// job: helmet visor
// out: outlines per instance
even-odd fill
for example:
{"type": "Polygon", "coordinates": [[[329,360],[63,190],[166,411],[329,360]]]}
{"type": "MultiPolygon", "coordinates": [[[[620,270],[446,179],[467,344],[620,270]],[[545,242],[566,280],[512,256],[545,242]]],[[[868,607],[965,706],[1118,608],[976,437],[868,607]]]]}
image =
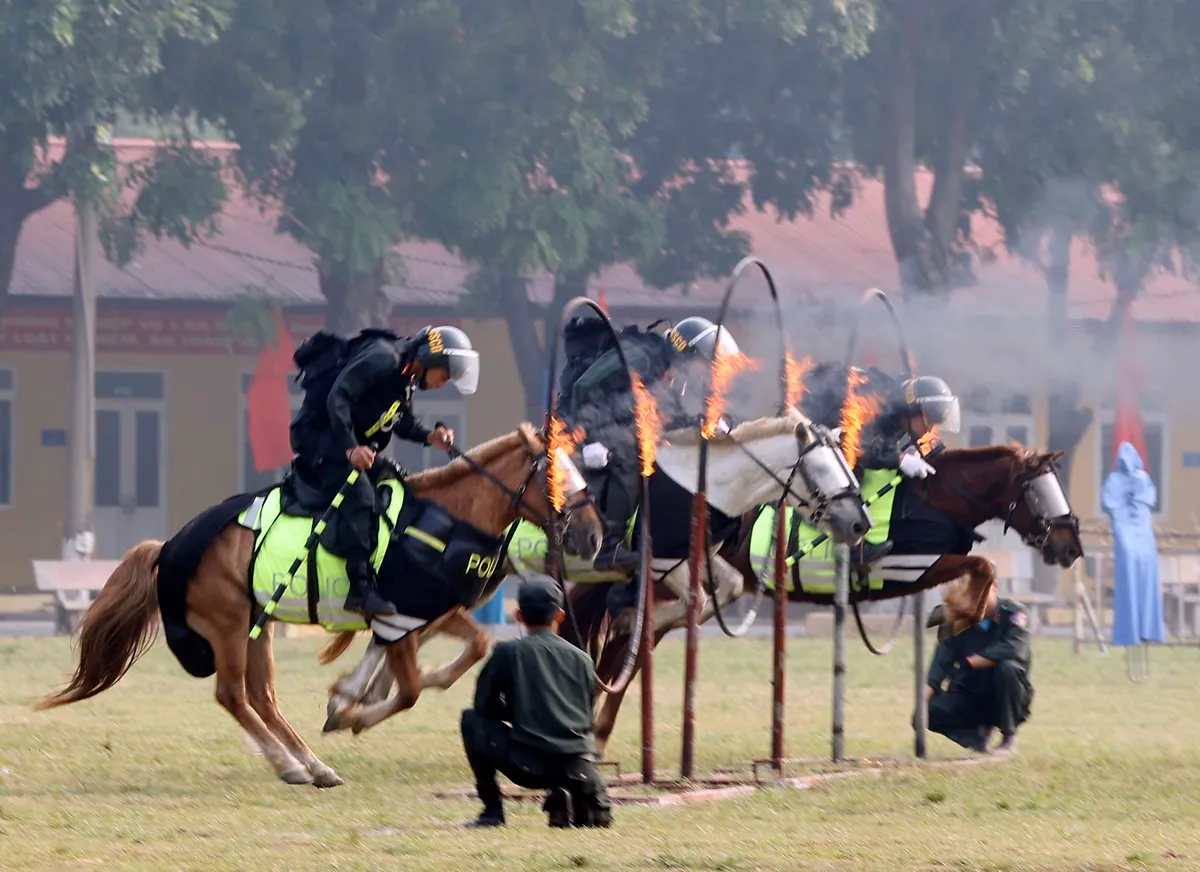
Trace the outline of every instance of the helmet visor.
{"type": "Polygon", "coordinates": [[[476,351],[468,349],[445,349],[445,353],[450,376],[450,380],[460,394],[471,395],[476,391],[479,378],[479,357],[476,351]]]}
{"type": "Polygon", "coordinates": [[[918,400],[918,407],[928,423],[950,433],[956,434],[960,432],[960,410],[958,397],[930,397],[918,400]]]}

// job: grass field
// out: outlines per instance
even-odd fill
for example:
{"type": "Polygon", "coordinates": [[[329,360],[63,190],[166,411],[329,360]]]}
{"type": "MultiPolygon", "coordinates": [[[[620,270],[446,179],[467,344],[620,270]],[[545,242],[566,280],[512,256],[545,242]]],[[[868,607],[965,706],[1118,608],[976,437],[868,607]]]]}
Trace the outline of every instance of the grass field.
{"type": "MultiPolygon", "coordinates": [[[[469,776],[456,735],[457,714],[473,692],[475,671],[449,692],[423,696],[416,709],[360,736],[320,734],[328,682],[359,655],[361,642],[335,668],[315,665],[316,639],[278,640],[282,709],[317,752],[347,780],[331,792],[276,781],[262,758],[248,754],[233,720],[212,701],[212,684],[186,677],[161,642],[114,689],[91,701],[46,713],[32,713],[26,703],[60,684],[72,662],[67,639],[0,640],[0,867],[6,870],[91,868],[153,870],[378,869],[535,870],[568,869],[792,870],[1200,870],[1200,705],[1196,650],[1155,650],[1151,683],[1136,686],[1125,679],[1121,657],[1073,656],[1066,641],[1036,641],[1034,717],[1022,732],[1019,757],[999,764],[957,770],[908,768],[876,778],[842,780],[804,792],[774,788],[737,800],[663,809],[619,806],[612,831],[549,831],[535,805],[510,803],[508,830],[472,832],[458,825],[477,811],[476,802],[433,800],[435,789],[469,786],[469,776]]],[[[718,640],[703,645],[699,762],[706,771],[765,755],[769,747],[769,646],[763,642],[718,640]]],[[[911,755],[910,647],[880,661],[851,646],[846,751],[852,755],[911,755]]],[[[828,755],[830,716],[829,641],[792,641],[788,685],[788,753],[796,757],[828,755]]],[[[662,644],[657,666],[659,762],[665,769],[678,766],[681,644],[673,639],[662,644]]],[[[609,755],[636,766],[639,746],[636,687],[631,693],[609,755]]],[[[931,736],[931,759],[962,756],[956,745],[931,736]]],[[[436,642],[423,653],[425,662],[452,652],[449,645],[436,642]]]]}

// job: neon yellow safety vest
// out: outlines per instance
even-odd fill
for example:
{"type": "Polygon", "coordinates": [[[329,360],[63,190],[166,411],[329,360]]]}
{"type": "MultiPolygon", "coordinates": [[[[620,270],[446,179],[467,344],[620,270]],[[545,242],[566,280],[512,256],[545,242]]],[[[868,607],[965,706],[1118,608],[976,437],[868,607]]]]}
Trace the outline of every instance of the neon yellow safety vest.
{"type": "MultiPolygon", "coordinates": [[[[787,591],[793,591],[797,574],[803,591],[822,594],[834,592],[834,544],[830,538],[804,556],[798,568],[796,555],[821,535],[821,531],[798,518],[793,508],[785,507],[785,528],[788,532],[788,555],[785,560],[788,571],[787,591]]],[[[884,489],[898,476],[895,470],[869,470],[863,472],[861,491],[870,495],[868,509],[873,525],[865,538],[868,543],[876,544],[888,540],[895,493],[894,485],[884,493],[884,489]]],[[[775,510],[773,506],[763,506],[752,528],[750,547],[751,568],[768,589],[774,590],[773,542],[775,533],[775,510]]],[[[869,589],[882,589],[883,577],[870,577],[869,589]]]]}

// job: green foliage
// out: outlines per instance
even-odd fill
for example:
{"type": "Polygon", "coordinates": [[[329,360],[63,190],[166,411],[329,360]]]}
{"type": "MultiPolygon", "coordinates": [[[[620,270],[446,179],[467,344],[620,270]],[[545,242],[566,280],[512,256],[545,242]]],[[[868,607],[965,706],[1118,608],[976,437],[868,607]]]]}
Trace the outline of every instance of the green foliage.
{"type": "MultiPolygon", "coordinates": [[[[122,108],[136,109],[144,104],[146,82],[160,69],[162,43],[169,38],[209,45],[228,21],[234,0],[109,0],[103,3],[68,2],[64,0],[27,0],[6,5],[0,24],[0,114],[0,228],[0,299],[7,291],[16,240],[25,217],[66,194],[109,209],[122,183],[112,155],[97,138],[122,108]],[[43,165],[32,189],[25,182],[35,171],[35,155],[55,136],[65,137],[70,145],[62,156],[43,165]]],[[[153,226],[171,235],[190,232],[211,204],[212,182],[201,182],[183,165],[192,163],[177,151],[164,154],[174,162],[156,177],[144,206],[151,211],[153,226]],[[188,201],[185,183],[197,183],[201,202],[188,201]],[[168,214],[177,209],[183,218],[168,214]]],[[[118,248],[132,248],[133,240],[126,239],[118,248]]],[[[121,234],[115,231],[106,233],[110,239],[121,234]]]]}

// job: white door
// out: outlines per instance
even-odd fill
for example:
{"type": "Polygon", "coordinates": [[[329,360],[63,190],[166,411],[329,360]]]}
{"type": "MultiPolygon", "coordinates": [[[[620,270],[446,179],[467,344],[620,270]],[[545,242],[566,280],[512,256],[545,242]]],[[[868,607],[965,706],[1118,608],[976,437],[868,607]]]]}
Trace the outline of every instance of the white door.
{"type": "Polygon", "coordinates": [[[98,397],[96,401],[96,453],[94,477],[94,524],[96,540],[96,557],[102,559],[119,559],[129,548],[146,539],[166,539],[164,455],[165,433],[163,399],[131,397],[98,397]]]}

